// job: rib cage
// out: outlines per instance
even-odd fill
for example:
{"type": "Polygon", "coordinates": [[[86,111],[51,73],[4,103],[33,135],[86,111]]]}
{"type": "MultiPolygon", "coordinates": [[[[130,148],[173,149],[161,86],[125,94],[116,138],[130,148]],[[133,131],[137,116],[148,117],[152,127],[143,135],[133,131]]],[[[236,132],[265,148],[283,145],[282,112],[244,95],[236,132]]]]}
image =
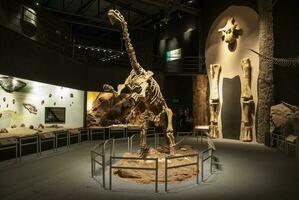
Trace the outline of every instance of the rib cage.
{"type": "Polygon", "coordinates": [[[147,92],[149,96],[148,97],[150,104],[154,104],[157,105],[161,104],[165,105],[166,103],[161,92],[160,88],[158,84],[154,78],[150,77],[149,80],[149,87],[147,92]]]}

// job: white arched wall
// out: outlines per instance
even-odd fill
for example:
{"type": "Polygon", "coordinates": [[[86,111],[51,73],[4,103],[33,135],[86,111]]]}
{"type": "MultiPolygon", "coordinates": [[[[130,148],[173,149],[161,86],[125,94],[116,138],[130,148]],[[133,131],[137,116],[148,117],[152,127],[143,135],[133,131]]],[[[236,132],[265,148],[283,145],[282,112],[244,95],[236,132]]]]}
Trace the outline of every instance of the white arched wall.
{"type": "MultiPolygon", "coordinates": [[[[218,121],[219,133],[220,138],[223,138],[222,129],[221,113],[222,109],[223,95],[223,78],[231,78],[238,76],[242,77],[242,71],[240,63],[242,58],[249,57],[251,61],[252,71],[252,75],[251,86],[253,98],[255,105],[255,110],[256,110],[258,98],[257,97],[257,82],[259,70],[259,57],[247,49],[253,49],[259,52],[259,42],[258,35],[259,37],[258,27],[259,17],[257,13],[252,9],[248,7],[242,6],[231,6],[218,16],[210,28],[206,42],[205,51],[206,64],[207,68],[207,72],[209,72],[209,68],[210,64],[220,64],[222,69],[220,74],[219,83],[220,105],[220,109],[218,121]],[[223,28],[226,22],[230,17],[234,17],[236,22],[242,30],[242,34],[237,40],[237,48],[233,51],[229,51],[227,44],[221,38],[221,33],[217,32],[219,28],[223,28]]],[[[256,141],[255,118],[253,120],[253,141],[256,141]]],[[[209,78],[210,81],[210,75],[208,74],[209,78]]],[[[235,105],[238,106],[242,105],[235,105]]]]}

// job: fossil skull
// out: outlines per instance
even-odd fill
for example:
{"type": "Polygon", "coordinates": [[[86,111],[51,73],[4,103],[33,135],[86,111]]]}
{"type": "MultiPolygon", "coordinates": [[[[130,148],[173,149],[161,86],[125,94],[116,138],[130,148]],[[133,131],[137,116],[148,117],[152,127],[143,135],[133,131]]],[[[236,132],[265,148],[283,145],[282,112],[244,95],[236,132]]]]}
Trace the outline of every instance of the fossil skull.
{"type": "Polygon", "coordinates": [[[224,27],[220,29],[218,29],[218,32],[222,33],[222,39],[227,43],[231,44],[236,42],[236,40],[241,33],[241,29],[239,28],[237,23],[235,23],[235,19],[232,17],[230,18],[229,18],[224,27]]]}
{"type": "Polygon", "coordinates": [[[108,11],[108,17],[111,24],[113,25],[117,22],[121,23],[125,21],[123,16],[119,11],[115,9],[115,10],[112,9],[108,11]]]}

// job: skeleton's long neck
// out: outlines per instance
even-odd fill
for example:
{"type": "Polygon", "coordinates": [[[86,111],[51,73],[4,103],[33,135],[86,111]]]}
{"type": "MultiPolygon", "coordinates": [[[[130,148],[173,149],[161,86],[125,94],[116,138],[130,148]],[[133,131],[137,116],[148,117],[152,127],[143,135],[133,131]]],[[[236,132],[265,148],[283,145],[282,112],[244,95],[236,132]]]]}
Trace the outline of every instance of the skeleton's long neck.
{"type": "Polygon", "coordinates": [[[123,36],[123,40],[124,38],[126,50],[129,56],[131,65],[135,72],[138,74],[142,71],[142,68],[137,61],[137,60],[134,49],[131,43],[131,41],[129,37],[128,29],[127,24],[128,23],[125,22],[121,23],[121,24],[123,36]]]}

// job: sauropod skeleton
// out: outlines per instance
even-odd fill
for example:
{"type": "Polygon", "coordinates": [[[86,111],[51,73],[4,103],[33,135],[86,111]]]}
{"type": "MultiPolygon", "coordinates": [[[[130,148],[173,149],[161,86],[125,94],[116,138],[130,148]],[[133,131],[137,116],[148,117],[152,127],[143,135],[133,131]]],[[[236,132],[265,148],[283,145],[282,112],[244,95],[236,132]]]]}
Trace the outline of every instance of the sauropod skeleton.
{"type": "Polygon", "coordinates": [[[159,85],[153,77],[153,71],[147,71],[141,67],[137,60],[133,46],[132,46],[128,31],[127,23],[124,19],[123,15],[117,10],[109,10],[108,17],[112,25],[116,23],[119,23],[122,29],[123,38],[125,43],[126,50],[128,54],[132,68],[131,72],[123,84],[119,84],[116,92],[113,87],[109,85],[104,85],[104,90],[112,92],[116,95],[120,95],[122,91],[126,88],[129,90],[131,98],[134,102],[135,107],[133,108],[131,114],[127,117],[133,117],[135,114],[137,106],[141,103],[145,105],[145,109],[143,113],[143,119],[141,131],[140,142],[141,154],[144,155],[148,150],[146,139],[146,130],[148,121],[153,121],[156,125],[160,124],[161,120],[161,115],[165,113],[167,116],[167,121],[166,136],[170,151],[171,154],[174,154],[175,140],[173,132],[173,128],[172,123],[173,114],[172,110],[168,107],[164,98],[161,92],[159,85]]]}

